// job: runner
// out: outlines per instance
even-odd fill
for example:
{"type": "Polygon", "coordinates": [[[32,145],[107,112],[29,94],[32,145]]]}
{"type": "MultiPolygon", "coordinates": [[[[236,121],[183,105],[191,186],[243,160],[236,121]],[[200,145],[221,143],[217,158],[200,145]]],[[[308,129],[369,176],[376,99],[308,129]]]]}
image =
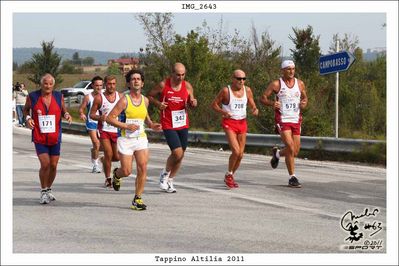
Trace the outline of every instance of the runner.
{"type": "Polygon", "coordinates": [[[239,186],[234,179],[234,175],[239,166],[244,154],[247,130],[247,122],[246,118],[247,112],[247,102],[250,106],[252,115],[257,116],[259,112],[254,101],[252,92],[250,88],[244,85],[246,78],[245,72],[238,69],[233,72],[231,86],[229,85],[220,90],[212,104],[212,108],[217,112],[222,114],[222,126],[229,144],[232,153],[229,158],[228,169],[224,178],[224,182],[229,189],[234,188],[238,188],[239,186]]]}
{"type": "Polygon", "coordinates": [[[161,125],[157,123],[152,122],[148,114],[147,109],[149,102],[147,98],[140,93],[144,85],[144,75],[142,71],[133,69],[126,74],[126,81],[130,89],[130,93],[123,96],[112,110],[107,117],[106,122],[123,130],[118,138],[117,142],[121,168],[114,168],[112,183],[114,190],[119,191],[122,177],[129,176],[132,172],[132,165],[134,158],[136,161],[136,169],[137,173],[135,183],[135,195],[133,199],[131,209],[138,210],[144,210],[148,207],[143,203],[141,196],[143,192],[147,176],[147,165],[149,156],[148,143],[147,137],[144,128],[144,121],[152,130],[161,130],[161,125]],[[123,121],[118,121],[118,116],[123,113],[123,121]]]}
{"type": "Polygon", "coordinates": [[[182,63],[175,63],[173,67],[171,76],[161,82],[148,93],[148,97],[150,102],[159,108],[162,128],[171,153],[167,160],[166,165],[160,175],[160,188],[169,193],[176,193],[173,182],[175,176],[181,165],[188,142],[188,134],[189,122],[187,108],[188,106],[193,107],[197,107],[197,101],[194,96],[192,84],[185,80],[186,70],[182,63]]]}
{"type": "Polygon", "coordinates": [[[40,180],[41,188],[40,204],[47,204],[56,199],[52,191],[52,185],[55,179],[57,171],[57,167],[60,155],[62,132],[61,121],[62,117],[71,123],[72,119],[65,106],[63,97],[61,93],[54,90],[55,80],[53,76],[47,73],[43,75],[40,81],[40,89],[29,93],[24,108],[23,113],[26,119],[26,126],[32,130],[32,138],[40,164],[39,176],[40,180]]]}
{"type": "Polygon", "coordinates": [[[301,111],[307,107],[308,99],[304,82],[296,78],[295,77],[295,63],[291,60],[286,60],[282,62],[281,67],[282,76],[281,78],[270,83],[261,97],[260,101],[265,105],[274,107],[275,115],[276,128],[280,135],[285,147],[285,148],[280,151],[277,146],[272,149],[273,156],[270,163],[271,163],[272,168],[277,168],[281,156],[285,156],[285,161],[290,178],[288,183],[289,187],[300,188],[301,184],[295,174],[295,165],[294,158],[298,155],[300,148],[300,139],[302,119],[302,115],[301,111]],[[268,98],[273,94],[277,95],[274,101],[268,98]]]}
{"type": "MultiPolygon", "coordinates": [[[[100,143],[98,134],[97,125],[98,121],[91,119],[89,115],[95,96],[102,93],[103,85],[103,79],[99,76],[95,76],[91,81],[91,86],[93,91],[85,96],[79,108],[80,119],[86,122],[86,129],[90,137],[92,143],[91,154],[91,160],[93,164],[92,173],[101,173],[101,169],[98,162],[99,160],[100,143]],[[84,112],[85,108],[87,110],[86,115],[84,112]]],[[[97,110],[97,116],[99,113],[97,110]]]]}
{"type": "Polygon", "coordinates": [[[117,146],[118,129],[114,126],[110,125],[106,122],[106,118],[109,113],[114,107],[119,100],[122,94],[116,91],[116,78],[111,75],[104,78],[106,87],[104,93],[99,94],[95,96],[92,107],[90,113],[90,118],[94,120],[99,121],[98,126],[100,134],[100,142],[104,149],[104,157],[101,158],[105,177],[104,187],[109,189],[112,188],[111,171],[112,162],[119,161],[117,146]],[[97,110],[99,110],[99,114],[97,114],[97,110]]]}

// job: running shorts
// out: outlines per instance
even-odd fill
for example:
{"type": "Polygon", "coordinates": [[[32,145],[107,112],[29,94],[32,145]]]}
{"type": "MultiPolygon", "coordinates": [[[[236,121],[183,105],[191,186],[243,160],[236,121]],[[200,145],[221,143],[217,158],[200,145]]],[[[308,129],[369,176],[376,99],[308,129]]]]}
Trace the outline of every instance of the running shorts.
{"type": "Polygon", "coordinates": [[[230,130],[236,133],[237,134],[245,134],[247,131],[247,120],[245,119],[238,120],[232,119],[223,119],[222,121],[222,125],[223,129],[228,130],[230,130]]]}
{"type": "Polygon", "coordinates": [[[165,138],[169,147],[172,151],[177,148],[181,147],[184,151],[186,150],[188,143],[188,128],[183,128],[185,129],[175,130],[163,130],[165,138]]]}
{"type": "Polygon", "coordinates": [[[148,149],[148,140],[146,137],[130,138],[122,137],[118,137],[117,142],[117,147],[119,152],[125,155],[133,155],[135,151],[143,150],[144,149],[148,149]]]}

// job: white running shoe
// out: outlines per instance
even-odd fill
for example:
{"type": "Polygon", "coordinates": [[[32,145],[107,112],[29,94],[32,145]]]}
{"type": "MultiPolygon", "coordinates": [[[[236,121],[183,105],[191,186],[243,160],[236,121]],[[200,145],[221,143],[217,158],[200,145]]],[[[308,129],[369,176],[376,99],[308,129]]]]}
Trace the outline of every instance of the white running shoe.
{"type": "Polygon", "coordinates": [[[47,192],[48,197],[50,200],[51,201],[55,201],[56,199],[56,198],[53,194],[51,189],[48,189],[47,192]]]}
{"type": "Polygon", "coordinates": [[[166,190],[167,193],[176,193],[176,189],[174,187],[173,182],[174,181],[170,180],[167,182],[168,188],[166,190]]]}
{"type": "Polygon", "coordinates": [[[165,190],[167,190],[169,186],[168,185],[168,173],[166,172],[161,172],[160,177],[160,184],[159,182],[160,189],[165,190]]]}
{"type": "Polygon", "coordinates": [[[48,204],[50,203],[50,199],[47,193],[47,191],[42,191],[41,194],[40,200],[40,204],[48,204]]]}
{"type": "Polygon", "coordinates": [[[101,173],[101,168],[97,165],[93,165],[92,172],[93,173],[101,173]]]}

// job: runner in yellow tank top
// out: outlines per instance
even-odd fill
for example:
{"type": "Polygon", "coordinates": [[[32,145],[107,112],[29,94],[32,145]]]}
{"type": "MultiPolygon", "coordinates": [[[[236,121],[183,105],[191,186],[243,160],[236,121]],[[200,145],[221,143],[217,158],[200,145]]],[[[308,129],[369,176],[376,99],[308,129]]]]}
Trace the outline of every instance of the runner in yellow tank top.
{"type": "Polygon", "coordinates": [[[131,94],[124,95],[126,96],[127,101],[127,106],[125,110],[126,120],[125,118],[125,123],[128,124],[134,124],[139,125],[138,129],[134,131],[132,131],[128,129],[122,129],[121,134],[123,137],[130,138],[139,138],[146,137],[146,134],[144,130],[144,122],[148,114],[146,105],[145,104],[144,96],[142,94],[141,97],[141,101],[139,105],[135,105],[132,101],[131,94]]]}
{"type": "Polygon", "coordinates": [[[131,209],[136,210],[144,210],[148,207],[143,203],[141,197],[147,177],[147,165],[149,156],[147,135],[144,130],[144,122],[153,130],[161,130],[161,125],[158,123],[153,123],[148,114],[147,109],[149,100],[140,93],[144,85],[144,75],[142,71],[134,69],[128,72],[125,77],[130,91],[126,96],[121,98],[116,105],[111,111],[107,117],[106,122],[118,128],[122,129],[122,135],[118,137],[117,144],[121,167],[113,169],[113,174],[112,183],[114,190],[119,191],[121,184],[121,178],[128,176],[132,173],[132,169],[133,157],[136,162],[137,171],[135,186],[135,195],[132,202],[131,209]],[[125,114],[125,119],[118,121],[118,117],[123,111],[125,114]]]}

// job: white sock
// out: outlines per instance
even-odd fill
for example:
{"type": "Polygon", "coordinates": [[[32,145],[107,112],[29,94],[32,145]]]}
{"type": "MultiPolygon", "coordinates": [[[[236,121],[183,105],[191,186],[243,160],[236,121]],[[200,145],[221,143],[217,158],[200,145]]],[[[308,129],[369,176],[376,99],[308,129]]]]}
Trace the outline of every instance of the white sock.
{"type": "Polygon", "coordinates": [[[94,165],[98,166],[99,159],[97,158],[98,159],[93,159],[91,160],[93,164],[94,165]]]}
{"type": "Polygon", "coordinates": [[[226,175],[232,175],[234,173],[230,171],[228,171],[227,170],[226,175]]]}
{"type": "Polygon", "coordinates": [[[171,171],[166,171],[166,169],[163,169],[163,170],[162,174],[165,175],[166,173],[166,176],[164,177],[169,178],[171,171]]]}
{"type": "Polygon", "coordinates": [[[280,150],[277,150],[276,154],[276,158],[279,159],[280,159],[280,150]]]}
{"type": "Polygon", "coordinates": [[[293,175],[290,175],[290,177],[295,177],[295,174],[291,174],[293,175]]]}

